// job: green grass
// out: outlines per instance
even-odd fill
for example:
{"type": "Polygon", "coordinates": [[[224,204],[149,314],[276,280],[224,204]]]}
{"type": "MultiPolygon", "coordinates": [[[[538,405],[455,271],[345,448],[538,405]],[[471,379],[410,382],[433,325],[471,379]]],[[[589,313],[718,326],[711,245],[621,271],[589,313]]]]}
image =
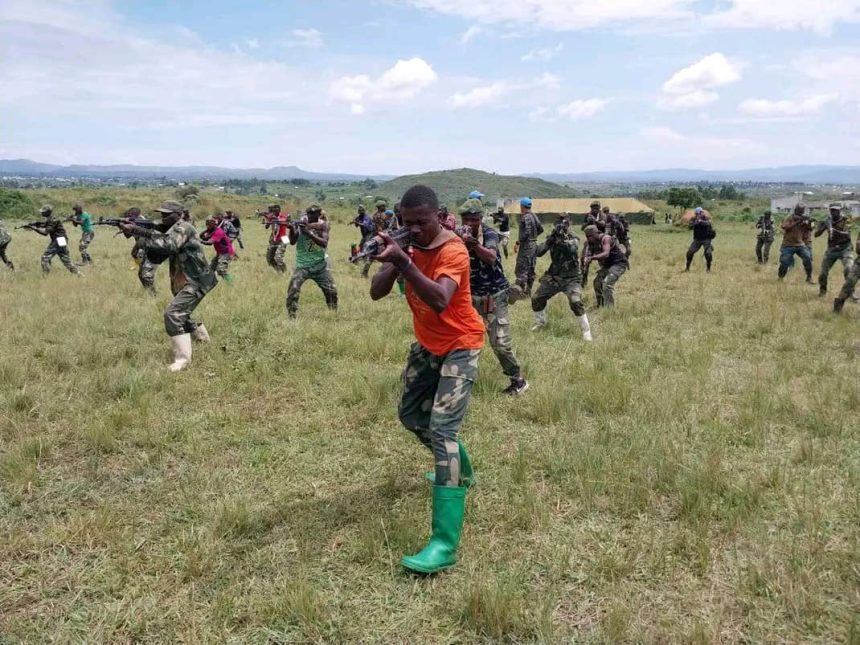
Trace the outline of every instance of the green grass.
{"type": "MultiPolygon", "coordinates": [[[[590,314],[596,342],[586,346],[564,301],[551,300],[548,327],[533,335],[528,305],[512,308],[514,345],[533,387],[516,401],[499,395],[506,382],[492,353],[486,350],[463,436],[473,456],[479,485],[470,492],[459,566],[435,578],[411,578],[397,566],[400,556],[423,546],[429,529],[428,453],[396,421],[399,376],[411,338],[409,311],[396,295],[373,304],[358,269],[344,262],[356,230],[336,223],[331,253],[342,304],[332,315],[313,283],[305,284],[297,322],[287,321],[284,300],[288,279],[266,267],[264,230],[247,221],[247,248],[233,266],[234,286],[220,283],[198,309],[214,341],[196,348],[189,372],[168,374],[169,348],[161,317],[168,298],[166,267],[159,269],[157,298],[145,297],[129,264],[130,243],[101,228],[91,249],[96,262],[79,281],[58,266],[46,280],[38,273],[43,238],[17,231],[9,250],[20,272],[0,274],[0,602],[0,642],[475,642],[857,642],[860,637],[860,453],[857,343],[860,312],[852,305],[837,319],[796,268],[778,285],[773,264],[760,271],[753,262],[754,232],[750,225],[719,223],[714,274],[705,275],[700,255],[690,275],[681,272],[688,236],[657,227],[633,227],[633,268],[619,283],[617,309],[590,314]]],[[[124,207],[128,194],[105,192],[116,203],[104,211],[124,207]]],[[[136,202],[152,206],[162,195],[135,193],[136,202]]],[[[200,211],[219,206],[207,192],[200,211]]],[[[69,192],[35,196],[71,201],[69,192]]]]}

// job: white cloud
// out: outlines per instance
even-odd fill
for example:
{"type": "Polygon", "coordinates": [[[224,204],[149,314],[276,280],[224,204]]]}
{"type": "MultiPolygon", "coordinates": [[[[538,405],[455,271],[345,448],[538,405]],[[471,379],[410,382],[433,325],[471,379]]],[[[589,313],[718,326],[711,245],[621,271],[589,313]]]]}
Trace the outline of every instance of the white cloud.
{"type": "Polygon", "coordinates": [[[687,15],[691,0],[652,0],[645,2],[638,0],[617,0],[598,2],[591,0],[471,0],[467,3],[460,0],[405,0],[412,5],[450,15],[455,15],[476,22],[485,24],[526,25],[531,28],[555,31],[565,31],[585,29],[615,24],[623,25],[643,21],[655,21],[681,17],[687,15]]]}
{"type": "Polygon", "coordinates": [[[765,148],[760,143],[744,138],[731,138],[696,136],[685,135],[669,127],[660,126],[646,128],[641,131],[642,138],[658,146],[664,151],[670,151],[677,156],[677,163],[696,163],[701,164],[701,160],[706,159],[713,162],[736,158],[740,155],[762,152],[765,148]]]}
{"type": "Polygon", "coordinates": [[[831,83],[849,84],[853,85],[860,82],[860,50],[847,48],[831,48],[833,49],[815,50],[807,51],[800,55],[794,62],[793,66],[797,71],[811,79],[831,83]]]}
{"type": "Polygon", "coordinates": [[[314,49],[318,49],[322,47],[323,43],[322,33],[313,27],[308,29],[293,29],[291,32],[292,39],[284,41],[284,45],[288,47],[302,47],[314,49]]]}
{"type": "Polygon", "coordinates": [[[739,106],[740,112],[751,116],[764,118],[777,117],[796,117],[817,114],[823,107],[837,99],[834,95],[818,95],[799,99],[774,101],[766,99],[751,99],[743,101],[739,106]]]}
{"type": "Polygon", "coordinates": [[[528,53],[521,57],[521,61],[525,62],[532,61],[550,61],[555,55],[563,50],[563,44],[559,43],[555,48],[545,48],[531,49],[528,53]]]}
{"type": "Polygon", "coordinates": [[[828,34],[838,23],[860,23],[860,0],[729,0],[730,8],[711,15],[706,18],[706,25],[738,29],[760,29],[781,30],[806,29],[828,34]]]}
{"type": "Polygon", "coordinates": [[[483,28],[473,25],[460,35],[460,44],[466,44],[472,40],[476,36],[483,32],[483,28]]]}
{"type": "Polygon", "coordinates": [[[557,75],[547,72],[545,72],[535,79],[533,83],[534,87],[541,87],[547,89],[559,89],[561,85],[561,79],[557,75]]]}
{"type": "Polygon", "coordinates": [[[246,41],[246,47],[250,50],[254,50],[259,49],[260,45],[260,44],[258,39],[249,39],[247,40],[246,41]]]}
{"type": "Polygon", "coordinates": [[[559,106],[556,111],[559,116],[567,118],[571,120],[578,120],[592,117],[604,109],[611,99],[604,99],[592,98],[583,100],[575,100],[569,103],[559,106]]]}
{"type": "Polygon", "coordinates": [[[414,58],[407,60],[398,60],[395,65],[383,72],[376,80],[365,74],[353,76],[342,77],[334,81],[329,88],[329,95],[332,100],[350,103],[352,114],[363,114],[368,103],[388,103],[405,101],[415,97],[418,93],[438,80],[437,74],[427,62],[420,58],[414,58]]]}
{"type": "Polygon", "coordinates": [[[514,88],[508,83],[503,81],[499,81],[486,86],[473,88],[474,89],[461,93],[455,93],[450,100],[452,108],[477,108],[494,102],[511,92],[514,88]]]}
{"type": "Polygon", "coordinates": [[[722,53],[713,53],[690,65],[678,71],[662,85],[663,96],[658,100],[657,105],[660,109],[675,110],[697,108],[714,102],[719,99],[719,94],[712,90],[737,81],[741,78],[739,66],[730,62],[722,53]]]}

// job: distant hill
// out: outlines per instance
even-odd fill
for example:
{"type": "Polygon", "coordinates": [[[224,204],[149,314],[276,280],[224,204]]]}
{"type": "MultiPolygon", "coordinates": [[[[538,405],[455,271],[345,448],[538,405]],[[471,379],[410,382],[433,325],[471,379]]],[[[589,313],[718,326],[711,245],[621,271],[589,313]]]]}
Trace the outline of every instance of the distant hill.
{"type": "Polygon", "coordinates": [[[256,178],[269,181],[281,181],[293,179],[304,179],[320,182],[345,181],[360,181],[369,177],[377,181],[392,179],[392,175],[371,176],[335,173],[322,173],[306,171],[294,166],[282,166],[270,168],[235,169],[212,166],[190,166],[184,167],[121,165],[73,165],[65,166],[40,163],[25,159],[0,160],[0,176],[35,176],[76,178],[147,179],[158,179],[163,177],[176,181],[203,179],[214,180],[239,179],[251,179],[256,178]]]}
{"type": "Polygon", "coordinates": [[[436,171],[414,175],[405,175],[384,183],[375,192],[391,196],[396,199],[411,186],[417,184],[426,185],[433,189],[453,211],[454,206],[464,201],[472,190],[478,190],[485,194],[484,203],[494,204],[497,198],[526,196],[535,197],[561,197],[571,195],[571,190],[558,184],[532,177],[498,175],[474,169],[462,168],[463,169],[436,171]]]}
{"type": "Polygon", "coordinates": [[[833,184],[860,184],[860,166],[805,165],[728,171],[688,169],[671,169],[640,171],[602,171],[579,173],[533,173],[525,176],[540,178],[555,182],[582,183],[588,182],[625,183],[715,182],[753,182],[776,183],[833,184]]]}

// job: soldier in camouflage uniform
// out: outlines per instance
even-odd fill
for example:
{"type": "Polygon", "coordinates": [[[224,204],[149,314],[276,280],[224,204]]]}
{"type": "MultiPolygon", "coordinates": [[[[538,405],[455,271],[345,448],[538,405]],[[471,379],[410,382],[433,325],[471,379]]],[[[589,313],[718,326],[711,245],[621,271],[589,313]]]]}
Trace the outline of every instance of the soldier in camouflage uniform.
{"type": "Polygon", "coordinates": [[[585,263],[586,270],[592,261],[599,261],[600,267],[593,283],[597,306],[614,307],[614,298],[615,286],[628,268],[628,263],[616,239],[610,235],[600,232],[596,225],[590,225],[584,230],[589,243],[585,263]],[[600,250],[596,253],[591,250],[596,248],[600,250]]]}
{"type": "Polygon", "coordinates": [[[462,241],[452,232],[443,230],[438,217],[439,203],[435,193],[427,186],[413,186],[402,196],[403,223],[413,232],[411,255],[382,234],[388,245],[374,258],[386,264],[372,277],[370,295],[374,301],[390,294],[399,274],[407,281],[406,298],[412,313],[415,337],[402,378],[403,390],[398,410],[400,420],[432,453],[434,460],[431,537],[426,547],[417,554],[402,558],[401,563],[408,570],[428,574],[437,572],[455,565],[463,523],[467,487],[473,483],[471,463],[458,434],[469,403],[472,387],[477,377],[479,354],[484,341],[484,326],[471,301],[469,255],[462,241]]]}
{"type": "Polygon", "coordinates": [[[289,284],[286,301],[286,307],[289,318],[296,318],[300,291],[304,282],[309,279],[314,281],[322,291],[328,308],[337,311],[338,297],[336,286],[328,264],[326,249],[329,241],[329,224],[325,221],[321,221],[322,208],[317,205],[311,205],[306,210],[306,220],[291,226],[289,230],[289,243],[296,246],[296,268],[289,284]]]}
{"type": "Polygon", "coordinates": [[[211,339],[204,325],[194,323],[190,316],[205,296],[218,282],[206,259],[203,246],[196,230],[191,223],[183,219],[183,205],[174,201],[166,201],[156,211],[162,214],[162,229],[167,232],[137,227],[133,222],[122,222],[120,227],[127,237],[136,236],[143,240],[147,252],[169,257],[171,288],[174,297],[165,310],[164,321],[166,331],[171,340],[175,360],[168,369],[175,372],[184,369],[192,358],[192,338],[206,343],[211,339]]]}
{"type": "Polygon", "coordinates": [[[623,214],[617,214],[611,213],[608,206],[604,206],[602,212],[605,224],[605,232],[614,236],[625,249],[625,257],[629,258],[632,253],[632,246],[629,234],[629,224],[623,214]]]}
{"type": "MultiPolygon", "coordinates": [[[[390,223],[390,217],[386,214],[387,204],[385,200],[380,199],[375,202],[376,209],[371,218],[375,226],[375,232],[378,233],[388,230],[390,223]]],[[[391,211],[391,212],[393,216],[393,211],[391,211]]]]}
{"type": "Polygon", "coordinates": [[[841,204],[834,203],[829,206],[829,217],[820,223],[814,233],[815,237],[819,237],[826,231],[828,235],[828,245],[822,261],[819,277],[819,295],[823,296],[827,294],[828,278],[830,270],[837,261],[841,261],[843,265],[843,272],[845,280],[849,278],[854,262],[854,256],[852,248],[850,231],[851,223],[849,219],[843,216],[841,204]]]}
{"type": "Polygon", "coordinates": [[[483,207],[479,199],[468,199],[459,210],[463,226],[457,230],[466,245],[470,259],[470,283],[472,304],[483,320],[491,346],[505,374],[510,380],[509,386],[503,390],[503,394],[514,395],[524,392],[530,386],[522,376],[521,369],[513,350],[508,305],[509,283],[505,276],[499,251],[500,242],[497,232],[489,226],[482,224],[483,207]]]}
{"type": "Polygon", "coordinates": [[[10,270],[14,271],[15,269],[14,265],[11,260],[9,260],[6,254],[8,246],[11,241],[11,235],[5,227],[4,222],[0,219],[0,259],[10,270]]]}
{"type": "Polygon", "coordinates": [[[81,256],[81,261],[83,265],[92,264],[92,258],[88,252],[88,248],[94,238],[94,229],[91,216],[88,212],[84,211],[78,203],[73,206],[73,215],[71,219],[74,226],[81,226],[82,230],[82,235],[79,244],[79,252],[81,256]]]}
{"type": "Polygon", "coordinates": [[[706,263],[706,272],[710,272],[712,267],[713,257],[713,240],[716,235],[710,216],[705,212],[703,208],[699,207],[695,209],[695,214],[688,224],[688,226],[693,232],[693,240],[686,254],[686,262],[685,271],[689,271],[694,257],[700,248],[702,248],[706,263]]]}
{"type": "MultiPolygon", "coordinates": [[[[156,296],[155,277],[158,265],[149,258],[146,252],[145,238],[135,235],[133,235],[135,242],[131,251],[131,256],[137,265],[138,269],[138,278],[146,293],[156,296]]],[[[140,209],[136,207],[131,207],[125,213],[125,218],[134,220],[141,217],[141,213],[140,209]]]]}
{"type": "Polygon", "coordinates": [[[536,252],[538,236],[543,233],[543,228],[538,218],[531,210],[532,202],[531,198],[521,198],[520,203],[521,218],[519,224],[519,235],[516,247],[517,257],[515,267],[515,282],[510,292],[510,302],[513,303],[525,296],[530,296],[536,273],[536,252]]]}
{"type": "Polygon", "coordinates": [[[46,275],[50,272],[52,258],[57,255],[65,267],[73,274],[81,275],[72,262],[68,247],[68,237],[61,221],[53,217],[52,205],[46,204],[40,208],[40,213],[46,218],[44,222],[30,228],[40,235],[50,237],[50,243],[41,256],[42,271],[46,275]]]}
{"type": "Polygon", "coordinates": [[[758,229],[756,246],[755,251],[756,251],[757,263],[762,264],[768,263],[770,249],[775,237],[774,223],[772,218],[772,214],[770,210],[766,210],[756,223],[756,228],[758,229]]]}
{"type": "Polygon", "coordinates": [[[578,256],[579,238],[569,231],[570,222],[567,217],[563,217],[544,242],[537,247],[537,256],[540,257],[550,252],[551,264],[540,280],[536,294],[532,298],[531,303],[535,321],[532,332],[545,326],[547,321],[546,307],[549,300],[558,293],[563,293],[567,298],[570,306],[581,328],[584,340],[591,341],[592,337],[589,322],[581,299],[582,281],[581,267],[578,256]]]}
{"type": "Polygon", "coordinates": [[[288,219],[281,211],[281,207],[277,204],[273,204],[268,207],[268,211],[263,220],[266,229],[271,228],[271,233],[267,253],[267,263],[277,271],[282,273],[286,272],[286,266],[283,259],[286,248],[286,244],[285,239],[288,235],[287,226],[288,219]]]}
{"type": "Polygon", "coordinates": [[[581,228],[584,231],[587,226],[592,225],[597,226],[600,231],[604,233],[606,221],[600,205],[600,201],[593,201],[590,205],[590,211],[585,216],[581,228]]]}
{"type": "MultiPolygon", "coordinates": [[[[846,278],[844,283],[838,295],[834,300],[833,307],[833,312],[838,314],[842,310],[845,302],[850,298],[855,301],[858,300],[854,294],[856,286],[860,280],[860,262],[855,261],[850,272],[846,278]]],[[[856,253],[860,256],[860,236],[858,236],[856,246],[856,253]]]]}

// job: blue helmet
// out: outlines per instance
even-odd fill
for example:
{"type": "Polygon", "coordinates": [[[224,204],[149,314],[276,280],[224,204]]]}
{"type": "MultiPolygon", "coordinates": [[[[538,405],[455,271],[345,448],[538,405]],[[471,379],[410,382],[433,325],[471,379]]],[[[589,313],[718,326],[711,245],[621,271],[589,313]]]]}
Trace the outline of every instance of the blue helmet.
{"type": "Polygon", "coordinates": [[[390,216],[394,215],[395,213],[393,210],[389,209],[385,211],[384,214],[390,216]]]}
{"type": "Polygon", "coordinates": [[[531,208],[532,206],[532,202],[531,198],[527,197],[525,197],[520,200],[520,205],[526,207],[531,208]]]}
{"type": "Polygon", "coordinates": [[[469,199],[480,199],[485,195],[476,190],[473,191],[468,194],[469,199]]]}

